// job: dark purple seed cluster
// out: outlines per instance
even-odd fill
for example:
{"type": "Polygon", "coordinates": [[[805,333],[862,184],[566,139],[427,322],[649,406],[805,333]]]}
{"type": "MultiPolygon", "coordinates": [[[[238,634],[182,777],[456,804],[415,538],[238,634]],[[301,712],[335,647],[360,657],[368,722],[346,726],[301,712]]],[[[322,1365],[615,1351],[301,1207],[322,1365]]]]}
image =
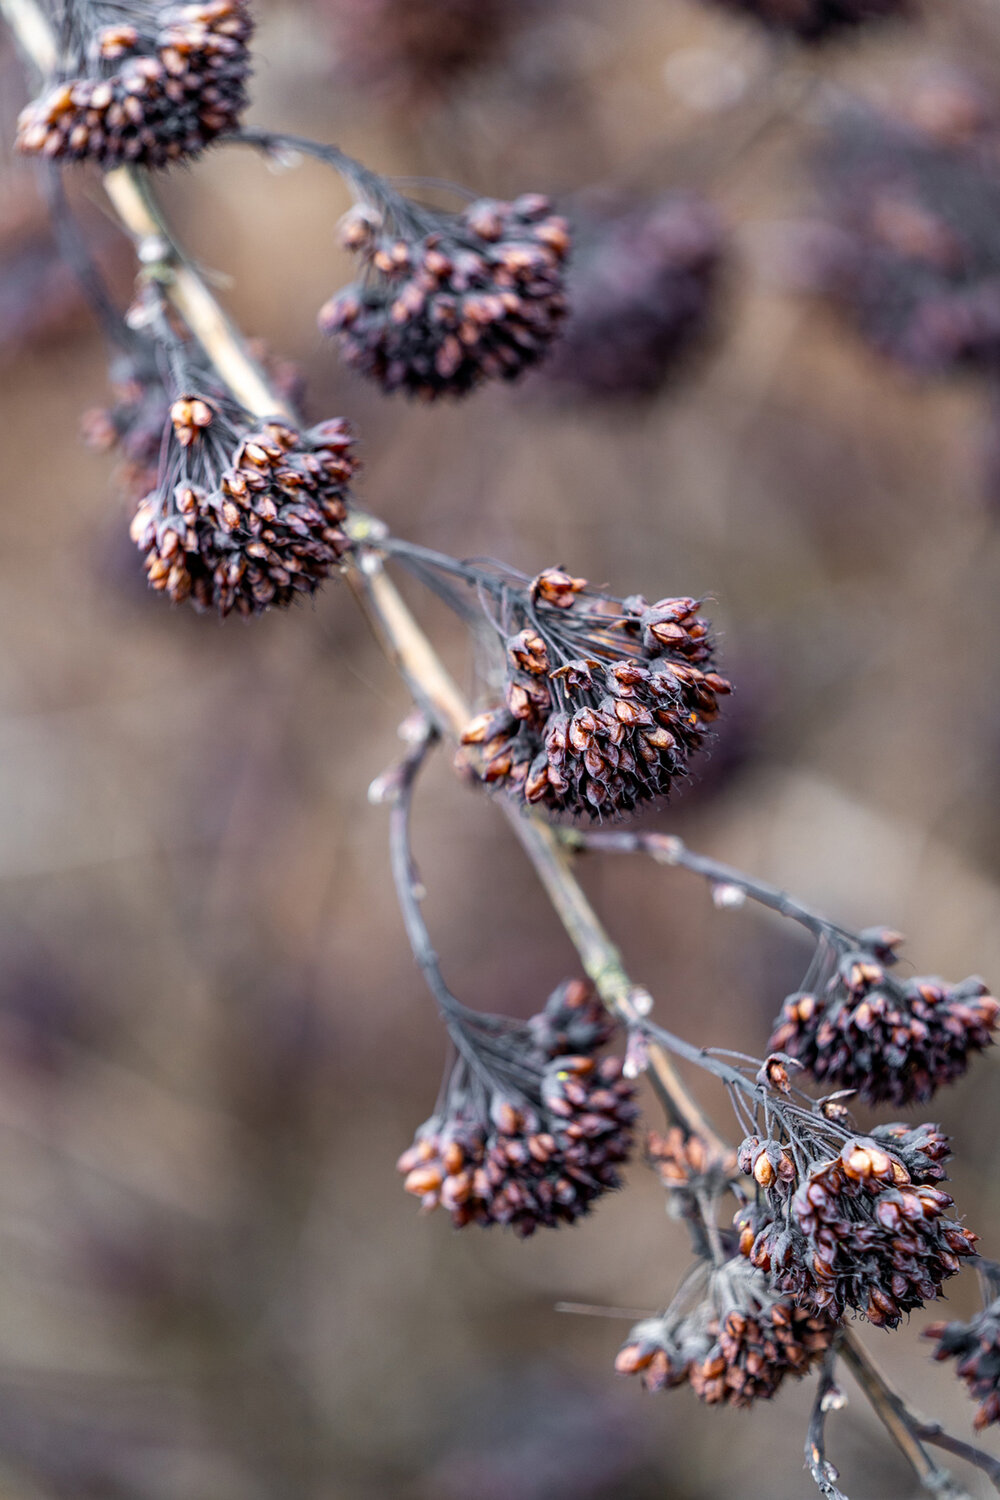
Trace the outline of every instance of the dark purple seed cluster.
{"type": "Polygon", "coordinates": [[[741,1250],[755,1266],[771,1275],[774,1287],[804,1305],[839,1319],[849,1308],[866,1316],[873,1324],[895,1328],[907,1313],[940,1296],[943,1282],[961,1268],[961,1259],[974,1254],[975,1236],[946,1214],[954,1200],[931,1183],[942,1178],[941,1159],[948,1146],[932,1126],[912,1131],[893,1126],[869,1137],[848,1137],[837,1154],[799,1171],[788,1146],[750,1136],[741,1149],[741,1166],[752,1174],[763,1190],[762,1200],[739,1220],[741,1250]]]}
{"type": "Polygon", "coordinates": [[[412,107],[444,95],[458,82],[500,58],[513,33],[534,8],[532,0],[325,0],[324,10],[331,20],[339,73],[350,82],[387,95],[412,107]]]}
{"type": "Polygon", "coordinates": [[[765,1275],[737,1259],[706,1273],[708,1283],[702,1298],[691,1308],[683,1291],[674,1307],[658,1317],[644,1319],[632,1329],[615,1362],[618,1372],[638,1375],[650,1392],[688,1383],[702,1402],[747,1408],[756,1401],[773,1397],[785,1379],[804,1377],[829,1348],[838,1325],[824,1314],[810,1311],[772,1291],[765,1275]]]}
{"type": "Polygon", "coordinates": [[[728,10],[752,18],[770,30],[791,35],[801,42],[813,43],[822,42],[835,35],[875,21],[907,16],[912,10],[911,0],[712,0],[728,10]]]}
{"type": "Polygon", "coordinates": [[[177,602],[188,600],[199,610],[250,615],[290,604],[297,596],[312,594],[336,567],[350,543],[341,527],[346,517],[347,486],[355,468],[349,430],[344,422],[333,419],[301,433],[282,420],[259,421],[232,404],[193,393],[176,397],[170,408],[170,435],[158,485],[141,501],[131,524],[131,537],[144,554],[148,584],[177,602]]]}
{"type": "Polygon", "coordinates": [[[934,1359],[941,1360],[952,1358],[957,1361],[956,1372],[965,1383],[972,1398],[980,1403],[973,1420],[973,1425],[978,1431],[1000,1420],[1000,1298],[996,1298],[970,1321],[937,1322],[923,1330],[923,1336],[937,1341],[934,1359]]]}
{"type": "Polygon", "coordinates": [[[830,228],[817,259],[816,277],[874,348],[910,369],[940,375],[962,370],[994,372],[1000,362],[1000,126],[977,110],[977,98],[969,91],[964,111],[957,85],[949,92],[940,87],[917,96],[905,115],[890,117],[870,111],[845,116],[833,130],[820,162],[830,228]]]}
{"type": "Polygon", "coordinates": [[[56,159],[94,160],[106,171],[127,163],[159,168],[170,162],[195,155],[221,134],[236,127],[247,100],[246,88],[250,70],[248,43],[253,27],[245,0],[207,0],[203,3],[163,6],[145,32],[138,21],[118,19],[100,28],[83,44],[80,64],[84,74],[59,81],[25,108],[18,121],[17,144],[19,150],[56,159]]]}
{"type": "Polygon", "coordinates": [[[454,216],[433,214],[401,202],[395,211],[383,214],[374,209],[360,209],[345,222],[344,243],[362,260],[363,276],[332,299],[319,312],[321,331],[335,336],[347,361],[388,392],[402,391],[427,400],[463,396],[486,379],[515,379],[544,355],[560,327],[566,307],[563,264],[570,244],[566,221],[552,213],[547,198],[527,194],[511,202],[480,200],[454,216]]]}
{"type": "Polygon", "coordinates": [[[586,1018],[592,1004],[589,986],[563,986],[541,1015],[525,1025],[467,1012],[456,1040],[459,1055],[436,1113],[419,1128],[413,1145],[399,1158],[398,1169],[405,1177],[404,1185],[428,1209],[443,1206],[457,1228],[472,1223],[510,1225],[521,1238],[540,1228],[572,1223],[587,1212],[598,1197],[620,1185],[618,1167],[630,1153],[635,1115],[632,1084],[622,1076],[622,1062],[615,1056],[600,1060],[590,1051],[564,1056],[548,1049],[586,1018]]]}
{"type": "Polygon", "coordinates": [[[664,599],[651,604],[639,595],[621,601],[587,589],[586,582],[553,567],[537,575],[519,601],[508,596],[509,622],[520,627],[506,640],[507,680],[504,705],[478,715],[465,729],[461,743],[477,751],[474,763],[483,782],[502,787],[517,799],[557,814],[621,816],[642,803],[668,794],[676,779],[685,773],[688,757],[704,743],[707,727],[718,713],[718,696],[730,692],[730,684],[712,670],[712,650],[707,624],[698,614],[699,602],[690,598],[664,599]]]}
{"type": "Polygon", "coordinates": [[[964,1075],[972,1056],[990,1045],[1000,1010],[1000,1005],[980,979],[973,977],[953,986],[933,978],[900,979],[889,972],[889,965],[869,950],[843,952],[831,979],[821,993],[798,993],[786,999],[769,1043],[769,1050],[786,1053],[804,1066],[817,1080],[855,1090],[865,1102],[901,1105],[929,1100],[937,1088],[964,1075]]]}
{"type": "Polygon", "coordinates": [[[564,330],[544,368],[543,380],[569,396],[584,395],[600,399],[630,399],[654,394],[684,367],[689,355],[705,343],[716,313],[726,241],[720,217],[708,202],[692,195],[671,194],[649,202],[589,216],[583,210],[574,220],[574,254],[568,277],[570,310],[564,330]]]}

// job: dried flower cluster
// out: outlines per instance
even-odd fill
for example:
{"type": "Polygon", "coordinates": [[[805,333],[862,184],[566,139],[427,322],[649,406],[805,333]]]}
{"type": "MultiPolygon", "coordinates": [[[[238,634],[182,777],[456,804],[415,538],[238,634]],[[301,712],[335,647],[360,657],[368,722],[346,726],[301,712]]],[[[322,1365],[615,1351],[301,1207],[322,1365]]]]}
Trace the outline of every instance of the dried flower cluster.
{"type": "Polygon", "coordinates": [[[896,1327],[907,1313],[940,1296],[943,1282],[961,1268],[961,1259],[974,1253],[975,1236],[946,1214],[954,1200],[932,1184],[941,1178],[948,1144],[934,1127],[879,1126],[867,1137],[858,1137],[819,1115],[808,1121],[808,1130],[796,1140],[779,1141],[748,1137],[741,1148],[740,1165],[762,1189],[758,1204],[740,1218],[740,1248],[756,1267],[770,1273],[774,1286],[804,1305],[840,1318],[850,1307],[878,1326],[896,1327]]]}
{"type": "Polygon", "coordinates": [[[554,813],[594,816],[624,814],[642,803],[668,794],[676,779],[685,773],[688,757],[703,744],[707,728],[718,712],[718,696],[730,692],[730,684],[712,669],[713,652],[707,626],[693,598],[667,598],[651,604],[640,595],[621,600],[589,590],[585,580],[550,567],[524,587],[506,586],[501,591],[502,628],[507,632],[505,704],[477,716],[464,730],[463,745],[478,748],[478,772],[485,783],[502,787],[514,797],[554,813]]]}
{"type": "Polygon", "coordinates": [[[140,503],[131,525],[131,536],[144,555],[148,583],[178,603],[188,599],[197,609],[249,615],[290,604],[297,595],[311,594],[334,569],[349,545],[340,524],[346,519],[347,486],[355,467],[348,427],[340,420],[330,420],[301,433],[281,419],[259,421],[220,394],[188,392],[174,396],[158,485],[140,503]]]}
{"type": "Polygon", "coordinates": [[[608,1037],[609,1026],[589,985],[574,981],[555,990],[543,1012],[525,1025],[460,1009],[447,1020],[459,1054],[437,1108],[398,1163],[407,1190],[420,1197],[424,1208],[445,1207],[457,1228],[472,1223],[510,1225],[521,1238],[538,1229],[576,1221],[604,1193],[621,1185],[617,1168],[630,1152],[634,1117],[633,1085],[622,1077],[621,1059],[611,1056],[598,1060],[594,1053],[608,1037]],[[568,1056],[557,1051],[570,1037],[578,1047],[588,1037],[593,1045],[568,1056]]]}
{"type": "Polygon", "coordinates": [[[841,32],[891,17],[905,17],[911,9],[911,0],[713,0],[729,10],[751,17],[769,29],[792,35],[801,42],[817,43],[841,32]]]}
{"type": "Polygon", "coordinates": [[[21,112],[16,143],[21,151],[63,159],[91,159],[107,170],[129,162],[154,168],[197,153],[221,134],[235,127],[245,106],[250,64],[248,44],[253,25],[244,0],[206,0],[202,3],[167,6],[147,14],[137,7],[124,12],[110,4],[94,9],[95,25],[80,42],[79,74],[56,82],[21,112]],[[110,17],[105,25],[98,22],[99,15],[110,17]]]}
{"type": "Polygon", "coordinates": [[[716,1267],[700,1264],[669,1310],[635,1325],[616,1359],[616,1370],[626,1374],[638,1373],[650,1392],[687,1383],[705,1403],[749,1407],[756,1401],[773,1397],[787,1377],[802,1378],[829,1348],[837,1325],[823,1314],[810,1311],[771,1290],[765,1275],[737,1257],[716,1267]],[[697,1300],[691,1305],[691,1283],[697,1288],[697,1300]]]}
{"type": "Polygon", "coordinates": [[[604,399],[653,395],[682,367],[688,355],[706,340],[716,310],[726,239],[719,215],[710,203],[691,194],[670,194],[648,202],[588,216],[585,209],[573,220],[574,253],[568,279],[570,310],[564,331],[544,367],[544,380],[569,393],[604,399]]]}
{"type": "Polygon", "coordinates": [[[438,214],[399,199],[386,200],[389,206],[360,208],[346,219],[342,239],[363,263],[363,276],[322,307],[318,321],[323,331],[336,337],[347,361],[390,393],[401,390],[427,400],[465,395],[487,378],[515,379],[543,356],[559,328],[566,308],[563,263],[570,245],[567,225],[540,195],[525,195],[511,202],[478,200],[456,215],[438,214]]]}
{"type": "Polygon", "coordinates": [[[835,972],[821,993],[797,993],[786,999],[768,1046],[795,1059],[817,1079],[854,1090],[867,1102],[900,1105],[929,1100],[937,1088],[964,1075],[972,1055],[988,1046],[1000,1012],[1000,1005],[980,979],[972,977],[954,986],[933,978],[899,979],[889,971],[895,955],[878,954],[869,946],[839,954],[835,972]]]}
{"type": "Polygon", "coordinates": [[[923,1335],[937,1343],[933,1358],[940,1360],[952,1358],[957,1361],[956,1372],[967,1386],[970,1396],[980,1403],[973,1420],[974,1427],[979,1430],[1000,1420],[1000,1296],[969,1321],[937,1322],[923,1330],[923,1335]]]}
{"type": "Polygon", "coordinates": [[[977,113],[977,100],[969,94],[964,112],[960,100],[937,91],[923,96],[923,105],[891,118],[871,111],[845,116],[832,133],[821,164],[833,234],[820,257],[818,277],[875,349],[910,368],[937,374],[963,369],[995,371],[1000,360],[1000,135],[996,122],[977,113]]]}

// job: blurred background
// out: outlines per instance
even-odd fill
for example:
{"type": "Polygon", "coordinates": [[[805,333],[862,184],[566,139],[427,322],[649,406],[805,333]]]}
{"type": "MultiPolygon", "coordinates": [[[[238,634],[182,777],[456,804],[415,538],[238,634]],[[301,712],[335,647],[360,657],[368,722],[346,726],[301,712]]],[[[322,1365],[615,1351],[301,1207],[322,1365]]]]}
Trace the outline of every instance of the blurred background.
{"type": "MultiPolygon", "coordinates": [[[[128,1500],[608,1500],[796,1500],[813,1492],[801,1462],[809,1383],[748,1414],[704,1409],[687,1389],[650,1398],[610,1368],[630,1320],[558,1314],[558,1300],[652,1311],[669,1300],[688,1256],[646,1168],[578,1227],[524,1242],[419,1216],[393,1169],[437,1092],[445,1042],[406,945],[389,878],[384,811],[366,805],[366,786],[394,757],[407,699],[344,590],[332,583],[313,605],[243,625],[197,617],[146,592],[109,459],[80,446],[81,411],[107,403],[106,349],[54,253],[32,171],[6,154],[0,167],[0,430],[4,435],[0,592],[0,1495],[128,1500]]],[[[303,369],[312,416],[347,415],[362,434],[362,501],[411,539],[461,555],[496,555],[529,572],[559,562],[616,592],[710,594],[724,670],[735,682],[711,756],[656,826],[785,886],[842,923],[900,927],[913,971],[1000,980],[1000,698],[997,661],[1000,473],[990,337],[921,344],[873,336],[858,287],[886,286],[903,322],[953,264],[931,230],[955,208],[890,185],[873,241],[862,191],[830,189],[816,159],[844,112],[907,118],[908,143],[996,185],[1000,15],[990,0],[957,0],[805,50],[783,33],[697,0],[299,0],[261,0],[252,121],[336,141],[386,174],[457,181],[489,195],[547,191],[581,221],[579,308],[594,310],[588,265],[617,285],[624,308],[611,330],[570,324],[580,357],[446,409],[389,400],[348,372],[314,327],[316,308],[352,274],[335,232],[348,195],[319,165],[275,172],[245,151],[217,151],[162,184],[171,219],[245,328],[303,369]],[[680,231],[600,245],[605,220],[686,193],[680,231]],[[631,329],[642,377],[629,380],[628,349],[608,375],[609,339],[631,329]],[[665,311],[682,265],[683,307],[665,311]]],[[[583,867],[586,885],[666,1024],[695,1040],[757,1051],[811,955],[800,935],[754,909],[721,913],[695,878],[611,856],[583,867]]],[[[576,964],[498,810],[454,779],[443,758],[423,783],[414,829],[431,924],[452,989],[471,1005],[527,1016],[576,964]]],[[[997,1062],[989,1055],[926,1111],[955,1135],[954,1193],[989,1254],[1000,1245],[997,1062]]],[[[827,1433],[850,1500],[911,1496],[913,1484],[859,1394],[827,1433]]],[[[867,1329],[866,1343],[919,1406],[967,1436],[973,1410],[950,1370],[927,1361],[919,1317],[893,1337],[867,1329]]],[[[123,308],[131,295],[132,258],[107,219],[95,177],[77,175],[72,201],[123,308]]],[[[472,687],[468,649],[440,609],[405,587],[461,680],[472,687]]],[[[1000,214],[975,225],[978,275],[1000,277],[1000,214]]],[[[27,92],[7,43],[0,75],[5,139],[27,92]]],[[[722,1092],[694,1078],[702,1102],[730,1130],[722,1092]]],[[[971,1312],[977,1290],[965,1276],[948,1306],[971,1312]]],[[[861,172],[881,159],[875,122],[861,172]]]]}

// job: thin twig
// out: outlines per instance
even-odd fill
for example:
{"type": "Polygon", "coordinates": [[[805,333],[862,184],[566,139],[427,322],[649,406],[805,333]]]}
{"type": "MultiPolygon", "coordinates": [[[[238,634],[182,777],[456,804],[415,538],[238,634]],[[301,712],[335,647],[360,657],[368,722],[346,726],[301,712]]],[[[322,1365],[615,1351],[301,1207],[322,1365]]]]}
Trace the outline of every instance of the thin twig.
{"type": "Polygon", "coordinates": [[[837,1484],[839,1473],[833,1464],[825,1457],[825,1422],[828,1412],[842,1403],[834,1377],[834,1372],[838,1351],[835,1344],[827,1351],[818,1381],[817,1389],[808,1427],[805,1448],[806,1465],[821,1495],[827,1500],[849,1500],[837,1484]]]}
{"type": "Polygon", "coordinates": [[[425,717],[414,726],[407,750],[401,762],[380,779],[382,799],[390,804],[390,861],[397,897],[411,949],[445,1021],[464,1008],[446,985],[439,960],[421,911],[422,889],[412,852],[410,828],[413,789],[418,775],[438,738],[438,733],[429,719],[425,717]]]}
{"type": "Polygon", "coordinates": [[[124,348],[131,347],[132,336],[89,250],[84,236],[68,203],[63,185],[62,171],[52,161],[40,164],[39,176],[60,254],[75,278],[98,323],[110,341],[124,348]]]}
{"type": "Polygon", "coordinates": [[[837,937],[855,946],[859,940],[856,934],[815,912],[782,890],[712,858],[688,849],[678,836],[655,832],[608,830],[583,831],[565,830],[562,836],[568,847],[581,851],[589,851],[647,854],[658,863],[678,867],[701,876],[717,887],[733,887],[752,900],[798,923],[819,938],[837,937]]]}
{"type": "Polygon", "coordinates": [[[309,156],[334,169],[352,186],[378,201],[388,198],[394,202],[396,196],[387,190],[385,180],[336,146],[317,142],[304,137],[252,127],[245,127],[225,135],[219,143],[225,145],[245,145],[275,158],[292,153],[309,156]]]}
{"type": "Polygon", "coordinates": [[[930,1442],[956,1453],[985,1472],[1000,1491],[1000,1466],[988,1455],[968,1444],[961,1444],[962,1452],[958,1453],[958,1440],[950,1439],[932,1424],[926,1423],[913,1412],[881,1373],[855,1335],[849,1329],[843,1336],[840,1346],[841,1357],[851,1370],[876,1414],[913,1469],[924,1489],[944,1500],[973,1500],[967,1491],[955,1483],[948,1471],[940,1468],[923,1445],[930,1442]]]}

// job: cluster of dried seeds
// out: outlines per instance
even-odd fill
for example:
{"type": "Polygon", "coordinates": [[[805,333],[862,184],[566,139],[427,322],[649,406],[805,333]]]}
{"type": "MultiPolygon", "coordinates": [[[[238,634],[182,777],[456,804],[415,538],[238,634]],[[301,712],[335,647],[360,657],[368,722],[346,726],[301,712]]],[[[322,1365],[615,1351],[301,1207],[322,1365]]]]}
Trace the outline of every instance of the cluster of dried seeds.
{"type": "Polygon", "coordinates": [[[588,589],[586,581],[551,567],[536,577],[525,590],[508,590],[504,596],[505,619],[519,627],[506,641],[506,685],[504,705],[480,714],[466,727],[461,743],[476,750],[475,764],[481,780],[548,811],[593,817],[624,814],[642,803],[667,795],[718,712],[718,697],[730,691],[730,684],[713,670],[708,625],[698,614],[699,602],[691,598],[663,599],[651,604],[639,595],[621,601],[588,589]]]}
{"type": "Polygon", "coordinates": [[[346,519],[347,487],[356,466],[351,453],[352,437],[345,423],[332,419],[300,433],[283,420],[258,421],[231,402],[186,393],[172,402],[166,455],[157,487],[141,501],[132,522],[131,536],[144,555],[148,582],[178,603],[188,599],[197,608],[247,616],[290,604],[297,596],[310,594],[333,572],[349,545],[341,524],[346,519]]]}
{"type": "Polygon", "coordinates": [[[21,151],[58,159],[93,160],[106,170],[130,163],[154,168],[198,153],[218,136],[236,127],[247,100],[246,88],[250,70],[249,40],[253,27],[245,0],[205,0],[201,3],[163,6],[143,30],[141,20],[115,21],[96,30],[83,47],[79,63],[85,73],[56,82],[21,112],[16,142],[21,151]]]}
{"type": "Polygon", "coordinates": [[[702,1402],[743,1407],[774,1396],[785,1379],[804,1377],[829,1348],[838,1325],[824,1314],[808,1310],[770,1289],[766,1276],[738,1258],[713,1268],[699,1267],[695,1278],[702,1293],[692,1307],[687,1285],[666,1313],[635,1324],[617,1357],[616,1369],[623,1374],[638,1374],[647,1389],[653,1391],[688,1383],[702,1402]]]}
{"type": "Polygon", "coordinates": [[[428,400],[466,394],[487,378],[514,379],[543,356],[558,330],[565,311],[563,263],[570,245],[566,221],[552,213],[547,199],[526,194],[512,202],[480,200],[456,215],[431,214],[401,201],[393,213],[361,208],[345,220],[343,242],[362,259],[363,276],[322,307],[318,321],[323,332],[336,336],[346,360],[389,392],[401,390],[428,400]]]}
{"type": "MultiPolygon", "coordinates": [[[[850,1308],[866,1316],[873,1324],[895,1328],[906,1314],[941,1295],[943,1282],[961,1269],[961,1259],[973,1254],[976,1237],[946,1214],[954,1200],[932,1184],[943,1177],[941,1162],[948,1144],[934,1127],[877,1126],[867,1138],[848,1135],[838,1151],[801,1169],[789,1144],[749,1137],[741,1149],[740,1166],[755,1178],[763,1193],[757,1205],[740,1218],[740,1248],[755,1266],[769,1273],[776,1288],[804,1305],[840,1318],[850,1308]]],[[[817,1131],[811,1148],[827,1145],[817,1131]]]]}
{"type": "Polygon", "coordinates": [[[1000,1004],[975,976],[953,986],[938,979],[922,977],[901,979],[889,972],[894,957],[863,949],[842,952],[834,973],[821,993],[798,993],[788,997],[777,1020],[768,1048],[792,1056],[818,1080],[854,1090],[867,1102],[900,1105],[930,1100],[936,1089],[963,1076],[972,1056],[990,1045],[1000,1012],[1000,1004]]]}
{"type": "Polygon", "coordinates": [[[564,1056],[557,1051],[565,1038],[590,1039],[594,1050],[607,1038],[607,1025],[594,1025],[595,998],[590,986],[575,981],[556,990],[541,1014],[524,1025],[467,1011],[453,1034],[459,1054],[435,1114],[419,1128],[413,1145],[398,1159],[406,1190],[418,1196],[425,1208],[445,1207],[457,1228],[472,1223],[510,1225],[519,1236],[579,1219],[599,1196],[620,1185],[618,1167],[630,1153],[635,1109],[632,1084],[622,1076],[621,1060],[612,1056],[599,1060],[590,1048],[564,1056]]]}

